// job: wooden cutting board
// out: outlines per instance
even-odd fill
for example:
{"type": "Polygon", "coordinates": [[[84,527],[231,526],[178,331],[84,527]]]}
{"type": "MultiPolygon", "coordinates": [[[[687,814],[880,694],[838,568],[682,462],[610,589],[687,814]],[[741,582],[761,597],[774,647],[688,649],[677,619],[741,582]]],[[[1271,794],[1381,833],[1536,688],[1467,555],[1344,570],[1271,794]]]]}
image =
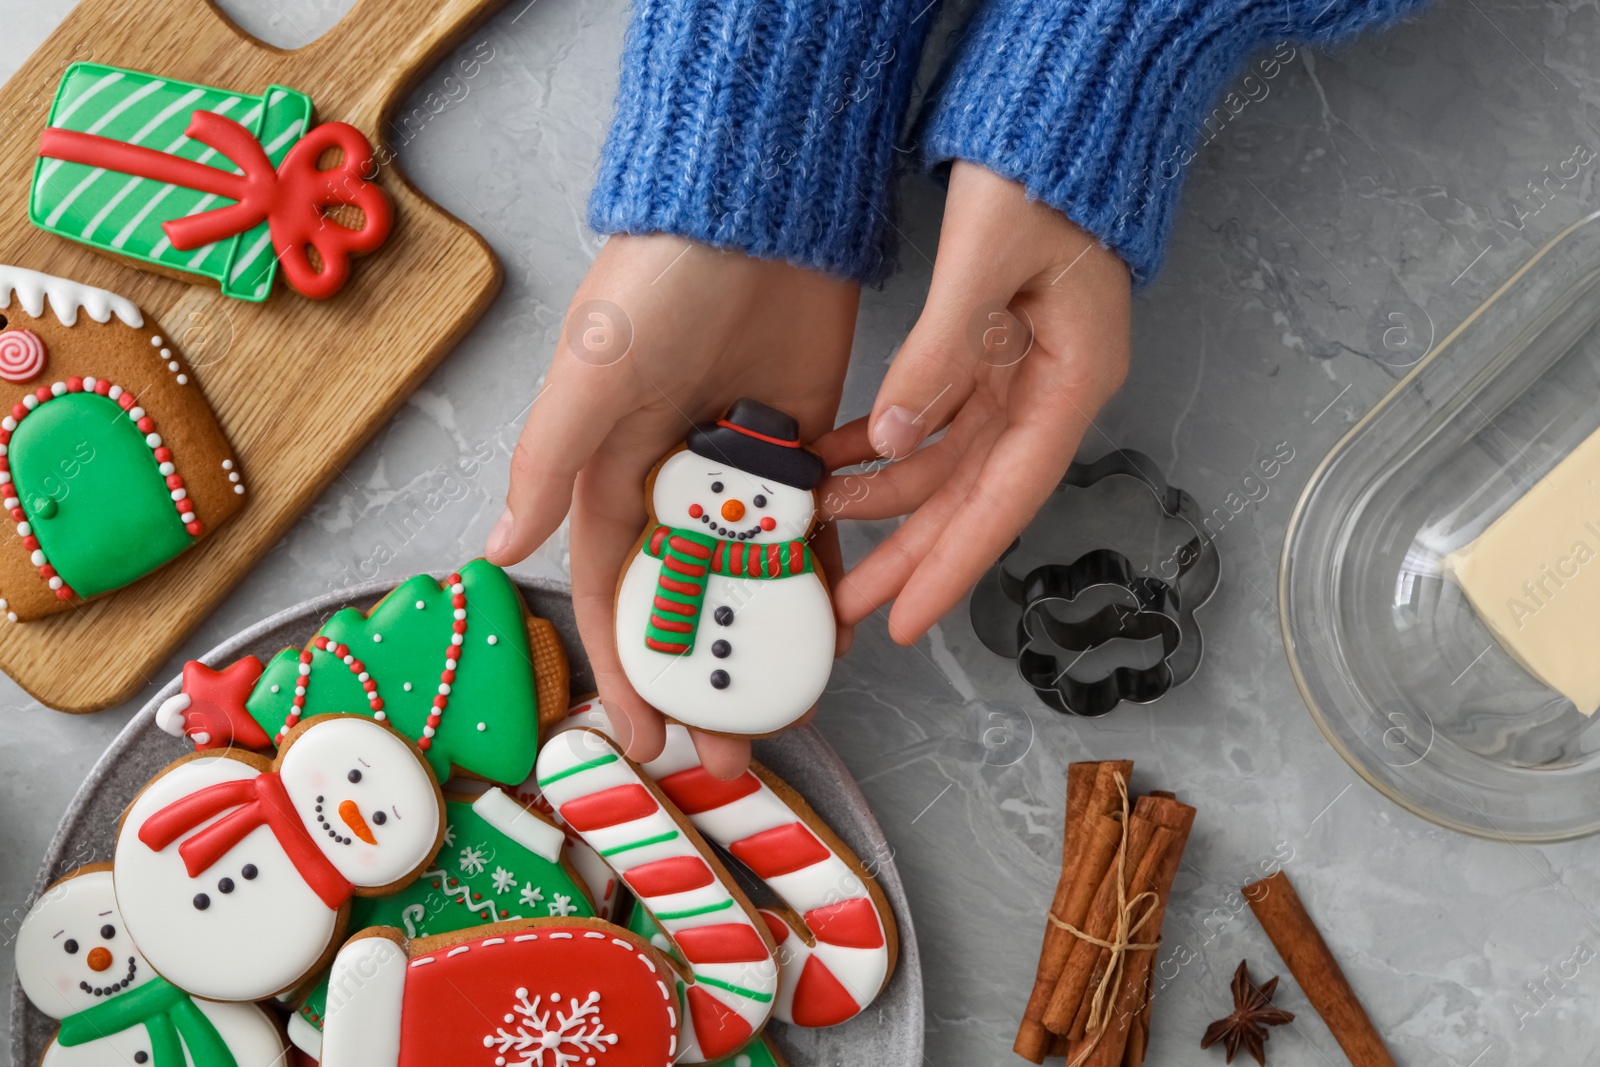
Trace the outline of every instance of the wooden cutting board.
{"type": "Polygon", "coordinates": [[[383,138],[393,111],[420,77],[503,4],[504,0],[360,0],[336,27],[306,47],[287,52],[254,40],[205,0],[84,0],[0,93],[0,259],[2,263],[38,270],[111,290],[133,300],[196,361],[201,384],[236,450],[250,493],[247,506],[221,528],[151,576],[72,611],[34,622],[0,623],[0,668],[44,704],[67,712],[97,711],[132,696],[239,579],[275,543],[478,318],[500,287],[500,265],[482,238],[413,188],[391,161],[377,178],[394,205],[394,229],[382,249],[356,261],[346,288],[328,301],[309,301],[282,284],[264,304],[228,299],[213,288],[176,281],[36,229],[27,221],[27,200],[38,141],[63,70],[71,62],[90,60],[256,95],[274,83],[301,90],[314,100],[316,121],[345,121],[359,128],[387,160],[383,138]]]}

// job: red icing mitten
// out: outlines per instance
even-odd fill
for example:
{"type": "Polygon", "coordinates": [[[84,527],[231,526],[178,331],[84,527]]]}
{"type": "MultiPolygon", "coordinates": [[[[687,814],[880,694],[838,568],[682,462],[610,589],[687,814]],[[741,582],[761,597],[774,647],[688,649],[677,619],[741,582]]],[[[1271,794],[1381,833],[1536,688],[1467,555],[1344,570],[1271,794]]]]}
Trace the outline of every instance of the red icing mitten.
{"type": "Polygon", "coordinates": [[[220,670],[214,670],[197,661],[190,661],[184,665],[182,691],[162,703],[156,714],[156,724],[168,733],[193,740],[197,751],[238,746],[253,749],[269,749],[272,740],[247,711],[245,702],[264,669],[260,660],[251,654],[220,670]]]}
{"type": "Polygon", "coordinates": [[[673,989],[674,975],[662,957],[637,936],[603,921],[552,918],[512,921],[406,942],[397,930],[376,927],[348,941],[334,960],[322,1043],[323,1061],[341,1067],[424,1067],[470,1063],[511,1067],[521,1064],[579,1065],[606,1064],[671,1067],[677,1051],[677,1000],[673,989]]]}

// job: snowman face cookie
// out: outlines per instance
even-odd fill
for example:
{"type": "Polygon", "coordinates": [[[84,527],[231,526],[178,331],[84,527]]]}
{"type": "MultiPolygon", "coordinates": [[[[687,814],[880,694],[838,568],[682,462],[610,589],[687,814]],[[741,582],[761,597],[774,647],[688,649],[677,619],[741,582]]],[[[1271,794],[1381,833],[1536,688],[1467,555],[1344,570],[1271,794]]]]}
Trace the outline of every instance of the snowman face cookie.
{"type": "Polygon", "coordinates": [[[430,852],[439,835],[440,811],[432,774],[398,734],[357,717],[340,717],[298,737],[281,757],[279,775],[305,828],[342,875],[357,887],[384,886],[402,879],[416,864],[418,856],[430,852]]]}
{"type": "Polygon", "coordinates": [[[18,932],[16,954],[17,974],[26,996],[41,1011],[57,1020],[84,1010],[154,979],[155,973],[129,937],[116,906],[110,869],[86,871],[49,888],[29,911],[18,932]]]}
{"type": "Polygon", "coordinates": [[[766,544],[787,542],[806,536],[817,510],[813,493],[739,469],[730,464],[685,449],[670,456],[657,471],[651,495],[652,510],[657,520],[665,525],[697,530],[718,538],[766,544]]]}

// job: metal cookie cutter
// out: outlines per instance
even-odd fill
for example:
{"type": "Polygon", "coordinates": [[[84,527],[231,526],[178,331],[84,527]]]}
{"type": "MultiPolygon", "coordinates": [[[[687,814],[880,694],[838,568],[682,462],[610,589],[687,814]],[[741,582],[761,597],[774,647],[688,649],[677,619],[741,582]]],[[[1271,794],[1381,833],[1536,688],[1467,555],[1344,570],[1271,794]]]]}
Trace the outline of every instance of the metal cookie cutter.
{"type": "Polygon", "coordinates": [[[1200,663],[1203,641],[1194,613],[1215,591],[1221,564],[1197,503],[1186,492],[1167,484],[1152,460],[1140,453],[1119,449],[1091,463],[1074,463],[1047,504],[973,591],[970,615],[979,638],[992,652],[1018,660],[1019,673],[1048,705],[1072,714],[1100,716],[1122,702],[1149,703],[1190,678],[1200,663]]]}

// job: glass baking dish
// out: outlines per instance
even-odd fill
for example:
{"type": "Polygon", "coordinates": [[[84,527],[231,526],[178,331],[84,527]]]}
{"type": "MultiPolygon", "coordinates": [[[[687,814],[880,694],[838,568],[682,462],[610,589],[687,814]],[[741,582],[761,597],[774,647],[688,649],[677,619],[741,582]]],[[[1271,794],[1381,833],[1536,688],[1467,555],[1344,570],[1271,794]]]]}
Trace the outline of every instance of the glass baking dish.
{"type": "Polygon", "coordinates": [[[1279,581],[1282,632],[1292,672],[1313,717],[1336,750],[1373,786],[1414,813],[1456,830],[1504,840],[1551,841],[1600,832],[1600,724],[1527,672],[1496,640],[1444,566],[1444,557],[1471,541],[1600,427],[1600,212],[1557,235],[1415,367],[1322,461],[1296,506],[1286,536],[1279,581]]]}

